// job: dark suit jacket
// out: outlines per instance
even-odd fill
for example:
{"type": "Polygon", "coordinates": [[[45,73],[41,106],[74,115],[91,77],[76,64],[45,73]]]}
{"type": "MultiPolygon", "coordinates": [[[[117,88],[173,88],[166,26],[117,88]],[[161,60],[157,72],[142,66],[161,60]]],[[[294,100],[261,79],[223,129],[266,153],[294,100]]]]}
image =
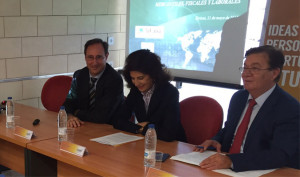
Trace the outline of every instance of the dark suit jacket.
{"type": "MultiPolygon", "coordinates": [[[[177,140],[185,141],[185,136],[184,131],[180,122],[179,94],[178,90],[174,86],[169,83],[164,84],[166,85],[156,86],[150,101],[147,114],[145,109],[143,97],[139,90],[135,87],[131,89],[129,94],[124,103],[121,110],[117,113],[115,124],[114,122],[114,127],[118,129],[134,133],[137,133],[141,126],[137,125],[129,120],[134,112],[138,122],[149,122],[155,124],[155,127],[158,139],[166,141],[170,141],[177,140]]],[[[147,125],[143,130],[143,135],[147,131],[147,125]]]]}
{"type": "Polygon", "coordinates": [[[95,107],[93,110],[89,110],[89,83],[90,79],[89,72],[88,68],[86,67],[80,70],[78,70],[74,73],[73,78],[71,89],[68,95],[64,104],[66,108],[67,113],[70,113],[74,115],[75,111],[79,109],[79,111],[76,115],[80,120],[98,123],[112,123],[112,117],[114,112],[124,99],[123,88],[123,81],[119,73],[118,73],[108,64],[106,64],[106,67],[102,75],[98,81],[96,86],[95,107]]]}
{"type": "MultiPolygon", "coordinates": [[[[299,115],[300,107],[299,102],[287,93],[277,86],[261,107],[249,129],[245,142],[243,151],[245,153],[233,154],[228,155],[233,163],[234,171],[240,171],[278,168],[286,166],[295,168],[299,168],[299,135],[300,119],[299,115]]],[[[213,139],[221,143],[223,152],[228,152],[231,145],[235,130],[247,101],[249,93],[245,90],[241,90],[234,94],[231,100],[228,112],[228,117],[224,127],[213,139]]]]}

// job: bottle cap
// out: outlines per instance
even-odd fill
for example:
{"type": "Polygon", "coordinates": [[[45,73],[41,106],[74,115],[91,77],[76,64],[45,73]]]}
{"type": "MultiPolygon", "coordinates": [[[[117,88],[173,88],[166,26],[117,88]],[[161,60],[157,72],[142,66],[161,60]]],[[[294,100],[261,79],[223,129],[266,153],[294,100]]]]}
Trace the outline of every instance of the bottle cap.
{"type": "Polygon", "coordinates": [[[150,124],[149,123],[148,128],[155,128],[155,125],[154,124],[150,124]]]}
{"type": "Polygon", "coordinates": [[[8,99],[12,99],[12,97],[8,97],[8,99]]]}
{"type": "Polygon", "coordinates": [[[65,109],[65,107],[63,106],[61,106],[60,109],[65,109]]]}

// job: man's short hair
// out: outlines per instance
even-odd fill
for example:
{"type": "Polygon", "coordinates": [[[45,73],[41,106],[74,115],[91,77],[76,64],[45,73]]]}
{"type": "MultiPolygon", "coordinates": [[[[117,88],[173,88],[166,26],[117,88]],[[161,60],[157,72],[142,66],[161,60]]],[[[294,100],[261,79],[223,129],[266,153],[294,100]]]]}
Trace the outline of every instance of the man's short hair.
{"type": "Polygon", "coordinates": [[[247,51],[246,52],[245,57],[246,57],[252,54],[264,53],[268,55],[268,63],[271,69],[274,69],[279,68],[280,70],[280,71],[279,75],[275,78],[275,82],[278,82],[280,78],[283,67],[285,60],[284,56],[281,50],[278,49],[272,46],[268,45],[264,45],[259,47],[251,48],[247,51]]]}
{"type": "Polygon", "coordinates": [[[102,44],[102,45],[104,49],[105,54],[108,54],[108,43],[104,41],[103,40],[98,38],[93,38],[95,39],[92,39],[86,42],[85,46],[84,47],[84,53],[86,56],[86,51],[89,46],[95,44],[102,44]]]}

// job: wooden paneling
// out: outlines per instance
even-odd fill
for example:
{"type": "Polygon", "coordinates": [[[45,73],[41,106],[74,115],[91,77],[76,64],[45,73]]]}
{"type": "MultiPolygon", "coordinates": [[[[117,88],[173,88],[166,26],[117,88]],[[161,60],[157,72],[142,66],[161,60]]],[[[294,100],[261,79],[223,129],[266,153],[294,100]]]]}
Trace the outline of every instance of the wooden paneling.
{"type": "Polygon", "coordinates": [[[0,139],[0,164],[11,169],[13,169],[18,172],[22,174],[25,174],[25,168],[24,151],[24,147],[20,146],[10,142],[0,139]]]}

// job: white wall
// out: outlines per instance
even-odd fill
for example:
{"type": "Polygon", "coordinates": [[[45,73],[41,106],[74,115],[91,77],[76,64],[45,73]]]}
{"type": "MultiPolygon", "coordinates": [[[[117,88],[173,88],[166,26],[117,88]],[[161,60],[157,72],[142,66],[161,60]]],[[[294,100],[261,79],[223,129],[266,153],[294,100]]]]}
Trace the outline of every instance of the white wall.
{"type": "Polygon", "coordinates": [[[83,51],[85,42],[90,39],[97,37],[107,41],[107,37],[114,37],[114,44],[110,46],[109,50],[110,54],[108,61],[115,67],[123,66],[123,63],[119,61],[125,57],[126,29],[126,11],[127,0],[0,0],[0,100],[5,100],[8,96],[12,96],[14,100],[31,106],[43,108],[40,99],[40,95],[42,87],[47,79],[39,79],[27,80],[22,79],[30,77],[72,72],[85,66],[83,51]],[[16,81],[15,78],[22,78],[16,81]]]}

